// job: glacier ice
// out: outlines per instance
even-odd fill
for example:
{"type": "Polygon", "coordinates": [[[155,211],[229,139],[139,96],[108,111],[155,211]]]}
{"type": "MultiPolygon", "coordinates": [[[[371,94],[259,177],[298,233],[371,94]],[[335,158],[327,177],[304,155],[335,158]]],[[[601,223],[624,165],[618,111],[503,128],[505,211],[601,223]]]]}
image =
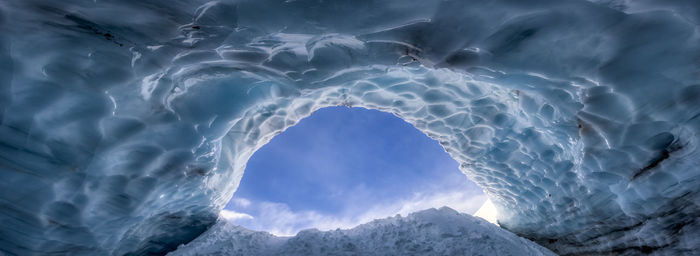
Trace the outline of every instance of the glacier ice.
{"type": "Polygon", "coordinates": [[[554,256],[552,252],[528,240],[515,235],[483,220],[461,213],[446,207],[439,209],[431,209],[413,213],[405,217],[398,216],[374,221],[348,230],[320,231],[313,229],[301,231],[295,237],[277,237],[266,232],[252,231],[225,221],[217,223],[195,240],[167,255],[172,256],[219,255],[384,255],[469,255],[554,256]]]}
{"type": "Polygon", "coordinates": [[[563,255],[604,253],[678,255],[693,255],[700,243],[700,152],[697,145],[700,128],[700,5],[696,0],[653,1],[516,0],[476,1],[333,0],[257,1],[152,0],[134,1],[93,0],[25,1],[0,1],[0,252],[10,255],[71,254],[76,255],[165,253],[195,238],[216,223],[217,213],[235,192],[249,156],[275,135],[321,107],[342,105],[366,107],[396,114],[436,140],[461,164],[461,170],[486,191],[499,213],[500,225],[563,255]]]}

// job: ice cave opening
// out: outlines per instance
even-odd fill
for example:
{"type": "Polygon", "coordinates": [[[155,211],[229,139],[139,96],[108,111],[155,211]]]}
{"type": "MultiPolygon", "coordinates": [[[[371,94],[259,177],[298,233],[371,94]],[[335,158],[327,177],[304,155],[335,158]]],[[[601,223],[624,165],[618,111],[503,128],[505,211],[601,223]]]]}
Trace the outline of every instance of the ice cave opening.
{"type": "MultiPolygon", "coordinates": [[[[700,233],[700,106],[700,11],[698,0],[651,1],[545,0],[442,1],[364,0],[235,1],[231,0],[57,1],[0,1],[0,253],[11,255],[129,255],[164,254],[218,226],[218,214],[237,189],[249,156],[277,134],[318,109],[331,106],[365,107],[395,114],[440,143],[468,177],[482,188],[498,210],[501,227],[563,255],[618,254],[697,255],[700,233]]],[[[399,231],[446,218],[473,227],[489,228],[453,212],[440,210],[389,220],[351,232],[363,233],[389,227],[399,231]]],[[[261,237],[235,229],[241,239],[261,237]]],[[[306,238],[331,234],[303,233],[306,238]]],[[[528,244],[514,237],[513,244],[528,244]]]]}
{"type": "Polygon", "coordinates": [[[220,215],[235,224],[253,230],[270,232],[275,235],[293,236],[302,229],[316,228],[321,230],[346,229],[374,220],[400,214],[406,216],[410,213],[431,208],[449,207],[463,213],[474,214],[479,209],[482,217],[494,221],[496,212],[480,209],[487,200],[480,187],[469,180],[458,168],[459,164],[450,157],[438,143],[399,118],[391,114],[362,108],[330,107],[320,109],[275,137],[255,152],[248,161],[240,185],[220,215]]]}

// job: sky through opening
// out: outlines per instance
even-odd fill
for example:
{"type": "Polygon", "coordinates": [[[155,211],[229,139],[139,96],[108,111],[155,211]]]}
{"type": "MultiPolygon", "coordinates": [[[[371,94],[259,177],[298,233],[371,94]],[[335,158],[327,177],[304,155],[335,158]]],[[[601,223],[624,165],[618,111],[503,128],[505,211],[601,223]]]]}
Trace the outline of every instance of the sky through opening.
{"type": "Polygon", "coordinates": [[[222,216],[235,223],[250,229],[267,231],[277,235],[293,235],[302,229],[315,228],[326,230],[341,228],[350,228],[374,219],[409,213],[429,208],[447,206],[459,211],[472,214],[484,204],[486,197],[480,188],[459,171],[457,162],[450,157],[435,140],[431,139],[410,124],[391,114],[362,108],[330,107],[319,110],[275,137],[252,156],[248,163],[240,185],[233,198],[222,212],[222,216]]]}

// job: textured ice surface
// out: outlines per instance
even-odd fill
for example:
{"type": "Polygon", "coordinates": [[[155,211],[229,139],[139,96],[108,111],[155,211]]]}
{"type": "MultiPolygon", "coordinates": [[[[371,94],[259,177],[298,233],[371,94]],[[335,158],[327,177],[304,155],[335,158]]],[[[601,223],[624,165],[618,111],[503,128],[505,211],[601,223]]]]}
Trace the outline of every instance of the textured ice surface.
{"type": "Polygon", "coordinates": [[[219,222],[195,240],[167,255],[174,256],[217,255],[366,255],[490,255],[534,256],[556,255],[550,251],[528,240],[515,235],[483,220],[466,214],[462,214],[445,207],[438,210],[432,209],[417,212],[405,217],[399,216],[375,221],[347,230],[339,230],[322,232],[314,229],[302,231],[294,237],[277,237],[265,232],[251,231],[226,221],[219,222]]]}
{"type": "Polygon", "coordinates": [[[107,0],[19,1],[1,0],[0,5],[0,251],[10,255],[55,254],[130,254],[163,253],[191,240],[215,223],[216,215],[237,188],[248,157],[273,136],[319,108],[337,105],[360,106],[394,113],[438,141],[461,165],[463,172],[485,190],[500,213],[500,225],[562,254],[655,252],[670,255],[692,254],[700,243],[700,152],[697,145],[700,128],[700,4],[695,0],[585,1],[579,0],[499,1],[334,1],[225,1],[173,0],[111,1],[107,0]]]}

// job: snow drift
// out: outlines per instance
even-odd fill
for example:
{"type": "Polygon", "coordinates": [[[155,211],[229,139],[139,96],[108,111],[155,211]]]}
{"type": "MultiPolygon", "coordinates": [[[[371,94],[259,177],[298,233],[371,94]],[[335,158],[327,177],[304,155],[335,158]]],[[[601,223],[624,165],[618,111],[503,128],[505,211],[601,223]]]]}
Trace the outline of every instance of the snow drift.
{"type": "Polygon", "coordinates": [[[293,237],[277,237],[265,232],[251,231],[226,221],[219,222],[195,240],[173,252],[168,256],[225,255],[386,255],[471,255],[554,256],[552,252],[528,240],[515,235],[481,219],[465,214],[461,214],[447,207],[431,209],[413,213],[405,217],[399,216],[370,222],[348,230],[339,230],[322,232],[317,230],[303,230],[293,237]]]}

